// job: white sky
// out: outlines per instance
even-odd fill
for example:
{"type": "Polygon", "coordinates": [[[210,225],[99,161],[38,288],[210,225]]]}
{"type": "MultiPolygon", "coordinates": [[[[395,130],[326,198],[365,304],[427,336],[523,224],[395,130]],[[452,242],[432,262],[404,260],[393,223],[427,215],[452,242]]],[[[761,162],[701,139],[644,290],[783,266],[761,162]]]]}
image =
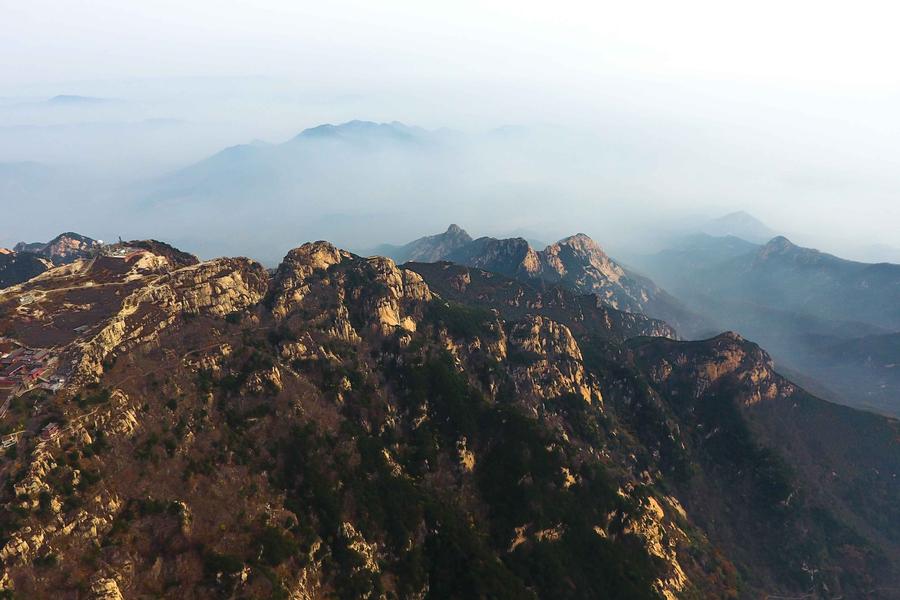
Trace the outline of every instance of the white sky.
{"type": "MultiPolygon", "coordinates": [[[[357,94],[371,100],[371,112],[358,118],[397,119],[425,126],[482,127],[520,121],[608,126],[611,114],[632,124],[632,133],[664,121],[672,138],[687,130],[700,145],[685,147],[686,160],[697,154],[693,168],[701,172],[719,161],[770,160],[780,165],[777,173],[748,168],[748,181],[734,181],[735,188],[754,187],[767,195],[754,206],[742,206],[770,221],[804,220],[837,236],[855,230],[883,243],[900,243],[900,133],[899,4],[890,2],[758,1],[573,2],[569,1],[299,0],[0,0],[0,96],[14,97],[51,89],[50,83],[184,77],[266,76],[325,93],[357,94]],[[711,148],[731,145],[734,156],[719,158],[711,148]]],[[[310,125],[329,114],[309,114],[310,125]]]]}
{"type": "Polygon", "coordinates": [[[900,13],[895,3],[806,1],[706,2],[552,2],[455,0],[451,2],[335,0],[328,2],[204,0],[30,0],[0,1],[1,78],[6,84],[38,81],[152,76],[261,74],[373,79],[388,77],[533,80],[569,82],[577,74],[590,79],[614,71],[632,76],[693,77],[835,89],[850,85],[875,90],[896,89],[899,71],[894,67],[900,48],[896,27],[900,13]]]}

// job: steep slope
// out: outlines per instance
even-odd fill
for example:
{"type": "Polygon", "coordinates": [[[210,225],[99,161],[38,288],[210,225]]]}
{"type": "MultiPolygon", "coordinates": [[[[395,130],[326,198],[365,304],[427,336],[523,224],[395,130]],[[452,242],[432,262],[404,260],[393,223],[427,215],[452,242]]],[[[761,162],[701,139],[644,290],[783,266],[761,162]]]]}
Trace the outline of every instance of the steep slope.
{"type": "Polygon", "coordinates": [[[608,309],[580,323],[585,300],[476,271],[441,264],[421,268],[436,284],[386,258],[362,258],[319,241],[291,250],[273,275],[247,259],[223,259],[179,266],[164,252],[76,262],[0,293],[1,332],[33,347],[52,336],[62,365],[72,365],[70,384],[55,394],[35,390],[14,403],[0,425],[21,431],[0,462],[3,587],[27,598],[117,597],[374,598],[592,598],[761,597],[767,594],[890,597],[879,590],[896,584],[897,423],[872,415],[838,414],[773,373],[765,352],[732,334],[693,344],[641,337],[620,345],[629,327],[655,326],[608,309]],[[831,418],[848,452],[816,452],[824,440],[815,428],[831,418]],[[866,505],[841,499],[856,480],[867,477],[866,505]],[[790,422],[798,433],[780,441],[779,429],[800,403],[806,418],[790,422]],[[837,469],[846,482],[813,480],[814,469],[837,469]],[[513,311],[508,299],[520,296],[536,310],[513,311]],[[833,511],[819,491],[842,500],[833,511]],[[570,328],[543,310],[572,319],[570,328]],[[783,460],[798,472],[781,472],[783,460]]]}
{"type": "Polygon", "coordinates": [[[682,335],[693,337],[712,329],[704,319],[692,313],[678,301],[648,279],[626,270],[605,254],[598,244],[584,234],[578,234],[559,241],[540,251],[532,249],[524,239],[516,238],[501,240],[486,237],[477,239],[446,255],[443,259],[527,281],[538,281],[562,285],[582,294],[594,294],[604,302],[616,309],[643,314],[666,321],[682,335]]]}
{"type": "Polygon", "coordinates": [[[845,260],[814,250],[796,246],[781,236],[762,246],[752,246],[732,238],[701,238],[636,262],[640,268],[657,279],[694,310],[709,316],[721,328],[732,329],[763,344],[784,367],[817,386],[832,400],[900,416],[891,367],[884,366],[900,362],[900,354],[885,356],[883,351],[891,351],[890,344],[880,350],[881,368],[866,360],[871,353],[863,347],[900,328],[900,266],[886,263],[868,264],[845,260]],[[859,350],[839,357],[842,345],[859,350]]]}
{"type": "Polygon", "coordinates": [[[889,330],[900,330],[900,266],[887,263],[869,264],[845,260],[816,250],[796,246],[784,237],[775,237],[755,253],[742,255],[711,268],[705,275],[705,284],[699,292],[784,309],[832,321],[853,321],[866,323],[889,330]]]}
{"type": "Polygon", "coordinates": [[[855,337],[848,340],[812,336],[806,340],[810,358],[802,363],[805,373],[828,386],[837,398],[856,398],[860,407],[885,413],[897,415],[900,410],[897,403],[900,396],[900,333],[855,337]]]}
{"type": "Polygon", "coordinates": [[[776,585],[776,580],[787,578],[817,597],[855,596],[870,593],[890,597],[894,589],[877,581],[879,568],[893,573],[887,580],[895,579],[900,535],[900,512],[892,499],[900,490],[896,472],[900,463],[900,426],[899,422],[821,401],[774,373],[770,358],[755,345],[729,333],[707,342],[639,341],[632,344],[638,366],[650,374],[651,385],[667,397],[688,451],[701,466],[689,479],[676,482],[685,508],[733,559],[773,578],[763,585],[776,585]],[[834,566],[827,571],[811,566],[811,556],[834,566]],[[863,563],[874,569],[865,574],[853,568],[863,563]]]}
{"type": "Polygon", "coordinates": [[[52,267],[52,263],[45,258],[29,252],[6,251],[0,253],[0,289],[21,283],[38,275],[52,267]]]}
{"type": "Polygon", "coordinates": [[[689,289],[701,281],[705,269],[716,267],[728,260],[747,255],[759,250],[760,246],[735,236],[714,236],[702,233],[686,236],[677,240],[669,247],[654,254],[629,257],[629,264],[642,272],[647,273],[667,289],[676,290],[689,289]]]}
{"type": "Polygon", "coordinates": [[[642,315],[613,309],[594,294],[579,295],[562,286],[541,286],[482,270],[446,262],[418,263],[411,262],[402,266],[421,275],[431,288],[446,300],[496,310],[505,320],[516,320],[531,314],[543,316],[565,325],[576,335],[587,335],[597,339],[621,342],[629,338],[645,336],[676,337],[676,332],[665,323],[642,315]]]}

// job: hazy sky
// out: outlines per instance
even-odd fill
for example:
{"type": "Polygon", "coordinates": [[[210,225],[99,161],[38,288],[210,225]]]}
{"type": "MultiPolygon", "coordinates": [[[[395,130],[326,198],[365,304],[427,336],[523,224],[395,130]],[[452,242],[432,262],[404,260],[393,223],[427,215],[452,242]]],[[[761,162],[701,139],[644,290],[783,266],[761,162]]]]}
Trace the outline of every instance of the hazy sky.
{"type": "MultiPolygon", "coordinates": [[[[168,144],[163,134],[145,135],[145,150],[113,147],[102,166],[130,162],[131,171],[171,168],[197,160],[222,147],[258,137],[280,142],[307,126],[358,118],[478,131],[509,123],[545,124],[592,131],[613,153],[619,143],[659,158],[656,168],[634,173],[632,200],[645,193],[648,207],[743,208],[784,229],[818,233],[822,236],[900,245],[900,130],[899,7],[888,2],[661,2],[387,1],[81,0],[0,0],[0,99],[13,103],[65,93],[103,95],[140,103],[141,111],[115,116],[120,120],[173,117],[192,123],[181,144],[168,144]]],[[[21,146],[23,159],[64,162],[69,146],[38,137],[11,138],[18,129],[0,130],[0,161],[10,161],[21,146]]],[[[0,117],[6,127],[60,125],[21,112],[0,117]]],[[[72,159],[85,152],[83,143],[72,146],[72,159]]]]}

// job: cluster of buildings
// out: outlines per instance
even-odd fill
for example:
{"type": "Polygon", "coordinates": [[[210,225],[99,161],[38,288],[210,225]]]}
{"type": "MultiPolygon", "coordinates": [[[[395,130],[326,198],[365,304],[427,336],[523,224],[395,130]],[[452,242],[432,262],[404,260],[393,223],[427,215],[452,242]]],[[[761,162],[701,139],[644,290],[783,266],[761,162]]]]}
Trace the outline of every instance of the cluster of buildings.
{"type": "Polygon", "coordinates": [[[29,348],[21,345],[11,340],[0,338],[0,403],[0,419],[6,415],[12,398],[35,388],[39,388],[54,392],[62,388],[65,384],[65,378],[57,372],[59,358],[49,350],[29,348]]]}
{"type": "Polygon", "coordinates": [[[100,254],[107,257],[124,259],[127,261],[131,261],[134,257],[147,253],[146,249],[129,246],[121,241],[117,244],[103,245],[101,249],[100,254]]]}

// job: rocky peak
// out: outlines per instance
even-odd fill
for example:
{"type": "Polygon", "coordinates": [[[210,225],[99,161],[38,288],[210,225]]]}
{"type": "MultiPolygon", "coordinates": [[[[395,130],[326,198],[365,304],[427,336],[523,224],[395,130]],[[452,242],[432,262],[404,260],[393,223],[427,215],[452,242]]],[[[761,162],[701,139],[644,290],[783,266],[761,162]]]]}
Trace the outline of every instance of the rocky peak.
{"type": "Polygon", "coordinates": [[[538,274],[542,265],[538,255],[523,238],[517,238],[499,239],[487,237],[481,237],[447,256],[448,260],[469,266],[513,276],[522,275],[530,276],[538,274]]]}
{"type": "MultiPolygon", "coordinates": [[[[16,597],[361,597],[479,597],[592,598],[613,590],[628,598],[796,596],[815,590],[820,597],[862,597],[868,590],[897,588],[882,565],[896,564],[896,424],[806,397],[772,371],[771,359],[759,347],[730,332],[699,342],[601,336],[585,326],[588,298],[447,263],[403,267],[384,257],[363,258],[318,241],[290,251],[271,282],[262,266],[243,258],[219,259],[178,268],[162,255],[144,252],[148,267],[162,260],[169,268],[136,269],[124,258],[105,256],[60,267],[34,281],[0,294],[0,327],[11,336],[45,335],[34,324],[68,333],[87,325],[59,358],[64,366],[78,349],[84,378],[74,377],[57,394],[33,394],[11,404],[5,425],[21,419],[22,429],[0,461],[3,503],[0,592],[14,588],[16,597]],[[818,510],[816,496],[850,499],[832,513],[818,510]],[[820,426],[831,412],[841,436],[820,426]],[[441,271],[445,284],[425,285],[441,271]],[[781,457],[799,473],[780,470],[781,457]],[[852,493],[865,486],[867,504],[852,493]]],[[[595,319],[625,319],[605,309],[595,319]]],[[[520,248],[517,241],[492,248],[520,248]]]]}
{"type": "Polygon", "coordinates": [[[578,233],[560,240],[549,247],[561,247],[565,246],[570,248],[575,252],[588,256],[600,254],[606,256],[599,244],[587,235],[583,233],[578,233]]]}
{"type": "Polygon", "coordinates": [[[624,270],[609,258],[597,243],[587,235],[579,233],[549,246],[539,254],[548,268],[563,279],[571,270],[576,277],[587,269],[592,272],[587,275],[600,279],[604,279],[614,282],[621,278],[625,275],[624,270]]]}
{"type": "Polygon", "coordinates": [[[333,265],[340,263],[343,259],[352,256],[347,252],[339,249],[329,242],[323,241],[307,242],[301,246],[290,251],[286,256],[278,270],[282,271],[282,267],[308,275],[318,270],[324,270],[333,265]]]}
{"type": "Polygon", "coordinates": [[[783,236],[777,236],[771,240],[756,253],[755,263],[760,264],[770,261],[778,261],[792,263],[799,267],[824,266],[835,268],[842,264],[852,264],[814,249],[798,246],[783,236]]]}
{"type": "Polygon", "coordinates": [[[450,235],[456,237],[461,237],[471,239],[467,232],[456,224],[451,224],[443,235],[450,235]]]}
{"type": "Polygon", "coordinates": [[[128,246],[139,249],[145,250],[152,254],[166,258],[173,267],[183,267],[197,265],[200,261],[196,256],[182,251],[166,243],[151,239],[152,240],[136,240],[128,242],[128,246]]]}
{"type": "Polygon", "coordinates": [[[276,319],[284,320],[297,310],[318,313],[323,322],[330,321],[329,330],[346,341],[355,341],[360,337],[359,324],[364,323],[379,331],[388,332],[397,327],[415,331],[415,310],[408,305],[430,300],[432,294],[418,273],[399,269],[393,260],[383,257],[362,258],[340,249],[327,242],[314,242],[290,251],[277,270],[269,295],[269,304],[276,319]]]}
{"type": "Polygon", "coordinates": [[[56,265],[69,263],[75,260],[87,257],[93,249],[100,248],[100,242],[73,232],[66,232],[57,236],[48,243],[30,243],[20,242],[15,247],[16,252],[32,252],[49,259],[56,265]]]}
{"type": "Polygon", "coordinates": [[[724,388],[733,394],[745,405],[751,405],[764,400],[772,400],[790,395],[796,388],[774,371],[774,364],[770,356],[757,345],[742,338],[739,334],[729,331],[708,340],[687,342],[677,342],[670,340],[657,340],[653,343],[637,345],[636,352],[640,361],[647,361],[654,382],[682,394],[685,389],[691,389],[690,395],[696,399],[724,388]]]}
{"type": "Polygon", "coordinates": [[[270,292],[270,301],[273,311],[277,318],[282,318],[297,304],[301,301],[310,288],[307,281],[315,272],[327,270],[331,266],[339,264],[345,259],[349,259],[352,255],[325,241],[309,242],[289,251],[277,269],[272,284],[272,288],[270,292]]]}
{"type": "Polygon", "coordinates": [[[796,249],[797,247],[789,239],[784,236],[776,236],[769,241],[760,251],[760,256],[765,256],[771,254],[782,254],[796,249]]]}
{"type": "Polygon", "coordinates": [[[424,237],[414,241],[400,248],[396,248],[389,254],[399,262],[415,261],[420,262],[433,262],[442,259],[454,251],[472,242],[471,236],[464,230],[456,224],[451,224],[444,233],[424,237]]]}

